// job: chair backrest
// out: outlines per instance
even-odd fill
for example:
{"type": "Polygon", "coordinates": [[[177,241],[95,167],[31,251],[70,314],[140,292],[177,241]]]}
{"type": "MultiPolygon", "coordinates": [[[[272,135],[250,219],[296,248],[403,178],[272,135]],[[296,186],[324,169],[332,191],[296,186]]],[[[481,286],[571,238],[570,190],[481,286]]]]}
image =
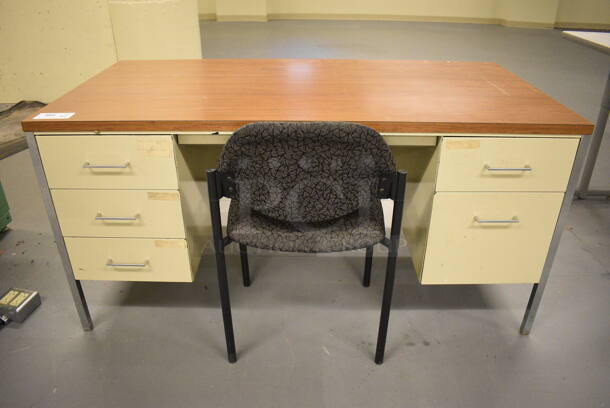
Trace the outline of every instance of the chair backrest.
{"type": "Polygon", "coordinates": [[[390,150],[380,134],[374,130],[362,125],[344,122],[259,122],[244,126],[234,133],[224,147],[219,160],[218,171],[232,175],[237,187],[237,197],[241,205],[273,218],[293,222],[310,222],[331,220],[368,206],[377,193],[379,178],[395,171],[395,164],[390,150]]]}

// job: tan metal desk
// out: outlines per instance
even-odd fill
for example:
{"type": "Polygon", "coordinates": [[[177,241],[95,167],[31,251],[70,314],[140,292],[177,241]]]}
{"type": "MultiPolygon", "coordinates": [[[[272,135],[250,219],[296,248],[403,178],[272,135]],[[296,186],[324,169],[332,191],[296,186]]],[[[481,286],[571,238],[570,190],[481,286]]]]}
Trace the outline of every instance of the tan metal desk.
{"type": "Polygon", "coordinates": [[[27,119],[23,123],[42,191],[70,287],[84,328],[89,331],[93,326],[79,280],[192,281],[210,234],[204,170],[213,167],[222,145],[236,128],[253,121],[352,121],[372,127],[382,133],[394,151],[398,166],[409,171],[406,214],[403,226],[418,277],[423,284],[533,283],[533,287],[520,333],[529,332],[554,260],[588,142],[593,124],[496,64],[467,62],[276,59],[121,61],[41,110],[48,113],[75,113],[66,119],[27,119]]]}

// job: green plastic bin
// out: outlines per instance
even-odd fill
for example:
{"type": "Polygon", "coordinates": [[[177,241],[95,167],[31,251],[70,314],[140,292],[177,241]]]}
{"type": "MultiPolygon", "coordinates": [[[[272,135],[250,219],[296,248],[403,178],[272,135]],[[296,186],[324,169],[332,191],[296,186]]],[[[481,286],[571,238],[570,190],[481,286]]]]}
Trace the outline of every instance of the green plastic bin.
{"type": "Polygon", "coordinates": [[[11,217],[10,215],[8,203],[5,196],[1,183],[0,184],[0,231],[3,231],[11,221],[11,217]]]}

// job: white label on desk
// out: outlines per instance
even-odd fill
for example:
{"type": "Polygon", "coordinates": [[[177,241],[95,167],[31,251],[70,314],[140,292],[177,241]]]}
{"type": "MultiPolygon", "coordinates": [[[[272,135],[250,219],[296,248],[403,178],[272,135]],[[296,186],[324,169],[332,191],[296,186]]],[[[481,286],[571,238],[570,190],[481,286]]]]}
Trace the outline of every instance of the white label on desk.
{"type": "Polygon", "coordinates": [[[62,113],[40,113],[33,118],[34,119],[67,119],[71,117],[76,113],[74,112],[66,112],[62,113]]]}

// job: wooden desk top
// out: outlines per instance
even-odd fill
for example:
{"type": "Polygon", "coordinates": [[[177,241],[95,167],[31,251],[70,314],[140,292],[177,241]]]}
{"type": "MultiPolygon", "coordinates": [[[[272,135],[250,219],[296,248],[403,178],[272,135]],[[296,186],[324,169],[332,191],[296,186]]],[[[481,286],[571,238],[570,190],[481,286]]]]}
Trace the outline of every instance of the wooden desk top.
{"type": "Polygon", "coordinates": [[[350,121],[367,125],[381,132],[448,133],[591,134],[593,127],[590,122],[495,63],[418,61],[282,59],[205,59],[201,60],[124,61],[117,63],[44,108],[40,112],[76,112],[70,119],[35,120],[30,117],[22,122],[24,131],[49,132],[98,131],[232,131],[249,122],[262,121],[350,121]]]}

